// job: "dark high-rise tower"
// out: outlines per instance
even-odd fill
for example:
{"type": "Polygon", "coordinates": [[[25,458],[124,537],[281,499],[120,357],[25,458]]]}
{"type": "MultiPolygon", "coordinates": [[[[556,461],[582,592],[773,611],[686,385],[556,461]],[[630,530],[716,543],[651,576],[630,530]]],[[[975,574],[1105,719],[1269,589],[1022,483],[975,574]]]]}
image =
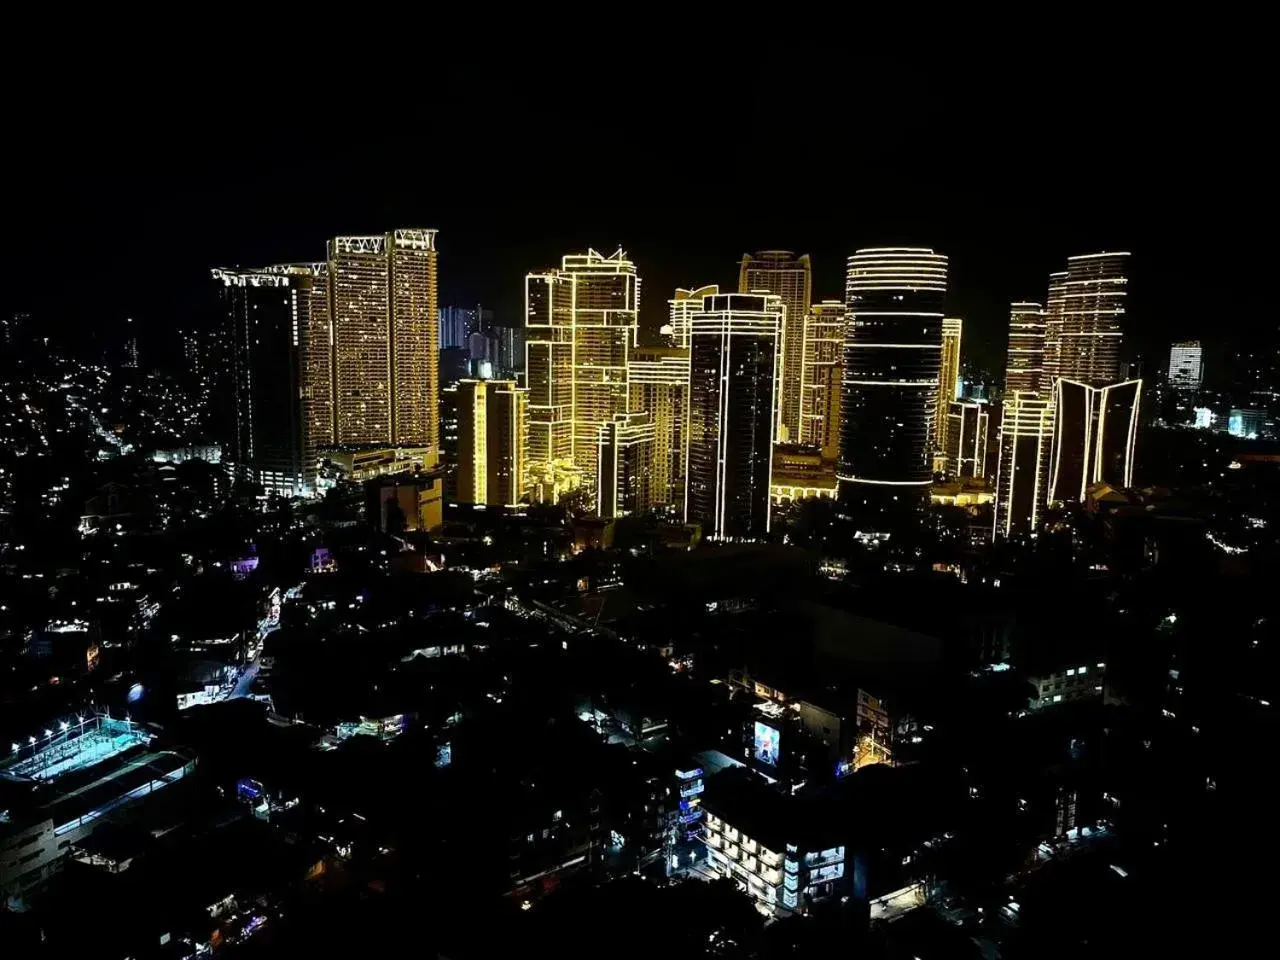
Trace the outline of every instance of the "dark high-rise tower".
{"type": "Polygon", "coordinates": [[[898,507],[920,506],[932,477],[932,421],[936,413],[943,338],[942,330],[948,259],[928,248],[864,248],[848,258],[846,286],[848,317],[842,386],[840,458],[837,467],[841,500],[849,514],[875,514],[898,507]]]}
{"type": "Polygon", "coordinates": [[[301,265],[249,270],[214,269],[213,277],[221,282],[224,321],[222,348],[228,361],[229,393],[234,405],[234,419],[228,435],[220,438],[225,445],[224,456],[240,475],[284,495],[303,495],[313,492],[317,451],[306,430],[301,386],[312,291],[318,269],[301,265]]]}
{"type": "Polygon", "coordinates": [[[779,383],[783,360],[780,348],[784,310],[781,299],[773,295],[728,294],[704,297],[702,311],[691,314],[689,395],[687,416],[686,521],[700,523],[706,535],[727,538],[759,538],[768,533],[770,525],[770,488],[773,448],[778,428],[779,383]]]}

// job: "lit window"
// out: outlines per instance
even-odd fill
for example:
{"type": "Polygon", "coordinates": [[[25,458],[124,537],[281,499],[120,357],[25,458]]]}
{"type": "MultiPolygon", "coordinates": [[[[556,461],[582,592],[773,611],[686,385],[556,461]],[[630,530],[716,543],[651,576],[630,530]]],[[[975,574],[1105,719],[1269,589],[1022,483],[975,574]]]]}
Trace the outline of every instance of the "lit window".
{"type": "Polygon", "coordinates": [[[1068,676],[1074,676],[1076,672],[1075,668],[1069,668],[1066,672],[1068,676]]]}
{"type": "Polygon", "coordinates": [[[1056,703],[1062,700],[1062,694],[1057,694],[1053,696],[1053,702],[1056,703]]]}

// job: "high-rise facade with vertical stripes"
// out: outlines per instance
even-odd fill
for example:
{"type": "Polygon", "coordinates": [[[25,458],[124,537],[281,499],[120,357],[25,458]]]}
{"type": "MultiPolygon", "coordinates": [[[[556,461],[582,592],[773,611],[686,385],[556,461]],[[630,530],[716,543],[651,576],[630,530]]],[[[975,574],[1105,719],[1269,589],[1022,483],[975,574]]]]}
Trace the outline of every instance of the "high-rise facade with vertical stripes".
{"type": "Polygon", "coordinates": [[[1011,394],[1016,392],[1029,393],[1046,389],[1045,378],[1045,315],[1041,305],[1033,302],[1016,302],[1011,304],[1005,382],[1005,391],[1011,394]]]}
{"type": "Polygon", "coordinates": [[[945,455],[948,445],[949,409],[951,401],[955,399],[960,366],[963,323],[961,318],[944,318],[942,324],[942,346],[937,395],[933,426],[934,434],[934,451],[945,455]]]}
{"type": "Polygon", "coordinates": [[[538,465],[565,464],[580,472],[586,490],[595,493],[600,428],[628,410],[628,362],[636,343],[641,284],[633,263],[621,248],[607,257],[594,250],[564,256],[560,268],[526,277],[526,372],[530,394],[530,461],[538,465]]]}
{"type": "Polygon", "coordinates": [[[705,536],[754,539],[765,536],[770,530],[770,490],[774,444],[777,439],[782,353],[780,348],[785,308],[778,296],[761,294],[730,294],[705,297],[703,311],[692,316],[688,405],[685,519],[701,524],[705,536]]]}
{"type": "Polygon", "coordinates": [[[780,442],[801,443],[801,415],[804,369],[804,329],[811,303],[812,287],[809,255],[796,256],[792,251],[768,250],[744,255],[740,264],[738,293],[769,293],[779,297],[785,308],[784,327],[782,339],[782,394],[779,406],[781,432],[779,436],[780,442]]]}
{"type": "Polygon", "coordinates": [[[838,453],[839,437],[841,378],[847,305],[840,301],[823,301],[811,306],[806,319],[804,338],[804,365],[801,400],[799,443],[820,448],[824,458],[834,460],[838,453]]]}

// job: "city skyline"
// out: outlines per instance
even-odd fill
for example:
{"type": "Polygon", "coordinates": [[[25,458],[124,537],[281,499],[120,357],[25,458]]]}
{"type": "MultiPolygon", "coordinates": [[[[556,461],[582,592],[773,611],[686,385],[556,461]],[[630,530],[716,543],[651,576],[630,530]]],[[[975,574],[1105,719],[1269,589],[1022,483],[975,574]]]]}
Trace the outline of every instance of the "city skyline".
{"type": "Polygon", "coordinates": [[[319,76],[280,52],[184,76],[99,44],[56,57],[58,85],[14,55],[5,284],[0,285],[0,940],[9,955],[150,958],[359,955],[405,941],[426,957],[595,956],[741,959],[1244,955],[1266,936],[1274,807],[1267,759],[1276,712],[1274,571],[1280,566],[1280,328],[1265,295],[1265,245],[1221,242],[1267,217],[1263,59],[1224,71],[1156,68],[1115,51],[1084,71],[1022,71],[988,59],[786,57],[754,40],[750,70],[692,54],[687,30],[648,50],[681,66],[633,71],[620,33],[595,16],[601,41],[524,67],[487,43],[434,43],[415,69],[319,76]],[[1237,910],[1195,910],[1201,877],[1226,882],[1237,910]],[[254,77],[260,64],[292,72],[279,93],[254,77]],[[783,82],[762,82],[760,65],[792,65],[783,82]]]}

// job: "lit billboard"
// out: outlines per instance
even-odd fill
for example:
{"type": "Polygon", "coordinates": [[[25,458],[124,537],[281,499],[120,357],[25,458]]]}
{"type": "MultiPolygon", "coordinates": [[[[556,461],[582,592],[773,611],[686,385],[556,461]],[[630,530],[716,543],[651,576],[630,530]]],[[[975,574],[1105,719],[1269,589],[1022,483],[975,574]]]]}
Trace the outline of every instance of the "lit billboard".
{"type": "Polygon", "coordinates": [[[778,763],[780,734],[778,730],[757,720],[754,725],[754,756],[757,760],[775,767],[778,763]]]}

